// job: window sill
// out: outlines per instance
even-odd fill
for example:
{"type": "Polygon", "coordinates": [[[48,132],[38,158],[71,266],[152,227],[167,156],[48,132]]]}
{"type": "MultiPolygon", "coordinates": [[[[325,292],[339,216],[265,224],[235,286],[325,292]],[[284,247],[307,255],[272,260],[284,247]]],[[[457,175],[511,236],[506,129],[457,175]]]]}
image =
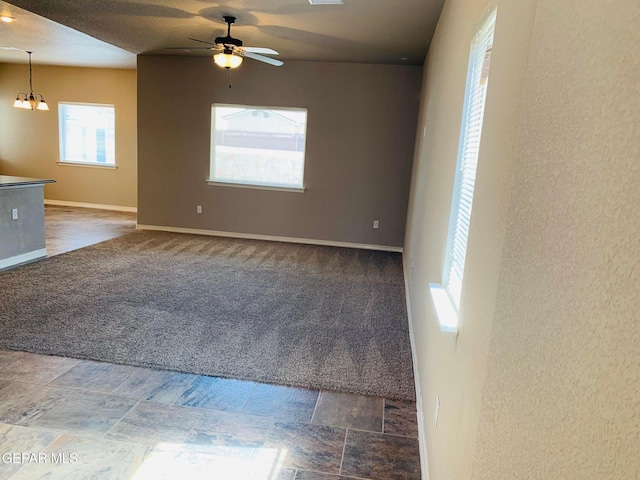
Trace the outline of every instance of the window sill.
{"type": "Polygon", "coordinates": [[[255,189],[275,191],[285,192],[304,193],[306,189],[304,187],[300,188],[292,187],[284,187],[264,185],[243,183],[225,182],[221,181],[207,180],[207,184],[214,186],[232,187],[241,188],[255,189]]]}
{"type": "Polygon", "coordinates": [[[439,322],[440,330],[444,333],[453,334],[457,336],[458,332],[458,313],[451,301],[450,297],[444,287],[435,283],[430,283],[429,286],[433,302],[439,322]]]}
{"type": "Polygon", "coordinates": [[[91,168],[108,169],[114,170],[118,168],[117,165],[106,164],[102,164],[83,162],[78,162],[58,161],[57,164],[63,166],[87,167],[91,168]]]}

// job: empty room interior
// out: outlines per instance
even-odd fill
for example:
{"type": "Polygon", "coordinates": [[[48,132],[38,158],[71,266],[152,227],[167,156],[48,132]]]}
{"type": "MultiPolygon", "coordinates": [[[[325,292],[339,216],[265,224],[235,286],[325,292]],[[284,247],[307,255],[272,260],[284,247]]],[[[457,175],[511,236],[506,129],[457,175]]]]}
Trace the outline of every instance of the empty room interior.
{"type": "Polygon", "coordinates": [[[385,480],[640,479],[640,4],[635,0],[603,1],[501,0],[137,0],[0,0],[0,479],[76,479],[385,480]]]}

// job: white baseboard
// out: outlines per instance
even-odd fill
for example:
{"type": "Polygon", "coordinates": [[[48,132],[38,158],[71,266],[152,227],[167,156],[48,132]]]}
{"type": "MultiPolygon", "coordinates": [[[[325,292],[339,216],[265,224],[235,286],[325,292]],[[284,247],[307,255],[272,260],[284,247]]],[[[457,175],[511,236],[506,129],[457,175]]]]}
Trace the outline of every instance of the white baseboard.
{"type": "Polygon", "coordinates": [[[44,202],[45,205],[61,206],[65,206],[96,209],[105,210],[127,212],[137,213],[137,207],[133,207],[113,205],[99,204],[81,202],[65,201],[61,200],[45,199],[44,202]]]}
{"type": "Polygon", "coordinates": [[[419,381],[417,357],[416,356],[416,342],[414,334],[412,318],[409,288],[409,284],[407,274],[410,271],[406,262],[406,256],[403,254],[403,270],[405,289],[405,293],[410,340],[412,355],[414,379],[415,384],[418,430],[419,434],[418,438],[421,463],[422,480],[429,480],[429,474],[425,422],[423,411],[423,404],[421,391],[419,381]]]}
{"type": "Polygon", "coordinates": [[[382,251],[397,252],[402,253],[403,247],[395,247],[379,245],[363,244],[312,239],[288,237],[242,233],[199,229],[137,224],[136,230],[150,230],[213,236],[247,239],[295,243],[352,248],[382,251]]]}
{"type": "Polygon", "coordinates": [[[42,249],[36,250],[15,256],[0,260],[0,270],[17,265],[39,259],[47,256],[47,252],[46,248],[42,249]]]}

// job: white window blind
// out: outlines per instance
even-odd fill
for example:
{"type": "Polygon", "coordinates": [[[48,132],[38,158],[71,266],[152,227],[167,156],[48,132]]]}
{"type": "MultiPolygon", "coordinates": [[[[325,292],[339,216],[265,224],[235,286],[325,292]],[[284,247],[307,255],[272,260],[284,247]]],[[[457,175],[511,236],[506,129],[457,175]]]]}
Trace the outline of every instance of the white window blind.
{"type": "Polygon", "coordinates": [[[66,162],[105,165],[115,165],[115,109],[113,105],[100,105],[65,103],[59,103],[59,127],[60,149],[60,162],[66,162]]]}
{"type": "Polygon", "coordinates": [[[480,145],[493,42],[496,13],[495,9],[481,25],[473,39],[468,72],[467,85],[461,130],[461,134],[452,204],[451,217],[443,283],[455,307],[459,309],[473,199],[479,150],[480,145]]]}
{"type": "Polygon", "coordinates": [[[303,109],[214,104],[212,108],[211,158],[210,181],[229,184],[298,189],[303,189],[307,111],[303,109]]]}

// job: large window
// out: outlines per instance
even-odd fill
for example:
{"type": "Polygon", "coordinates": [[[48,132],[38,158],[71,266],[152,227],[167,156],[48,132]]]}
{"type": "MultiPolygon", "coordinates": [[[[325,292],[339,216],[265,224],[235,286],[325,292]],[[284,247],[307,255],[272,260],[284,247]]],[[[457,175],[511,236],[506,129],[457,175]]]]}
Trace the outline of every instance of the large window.
{"type": "MultiPolygon", "coordinates": [[[[481,140],[486,95],[488,84],[496,16],[494,9],[481,24],[474,37],[472,44],[467,79],[467,85],[462,122],[456,174],[452,202],[448,242],[444,270],[443,286],[449,298],[451,307],[446,308],[455,318],[443,321],[440,308],[438,312],[441,323],[449,327],[457,326],[457,313],[460,307],[461,294],[475,183],[478,158],[481,140]]],[[[442,304],[442,292],[435,292],[432,285],[432,294],[438,308],[438,296],[442,304]]]]}
{"type": "Polygon", "coordinates": [[[98,165],[111,166],[115,165],[115,109],[113,105],[98,105],[67,103],[59,103],[60,162],[65,163],[94,164],[98,165]]]}
{"type": "Polygon", "coordinates": [[[217,183],[247,185],[251,186],[303,190],[306,124],[307,112],[303,109],[270,108],[215,104],[212,107],[211,151],[211,163],[210,182],[217,183]]]}

